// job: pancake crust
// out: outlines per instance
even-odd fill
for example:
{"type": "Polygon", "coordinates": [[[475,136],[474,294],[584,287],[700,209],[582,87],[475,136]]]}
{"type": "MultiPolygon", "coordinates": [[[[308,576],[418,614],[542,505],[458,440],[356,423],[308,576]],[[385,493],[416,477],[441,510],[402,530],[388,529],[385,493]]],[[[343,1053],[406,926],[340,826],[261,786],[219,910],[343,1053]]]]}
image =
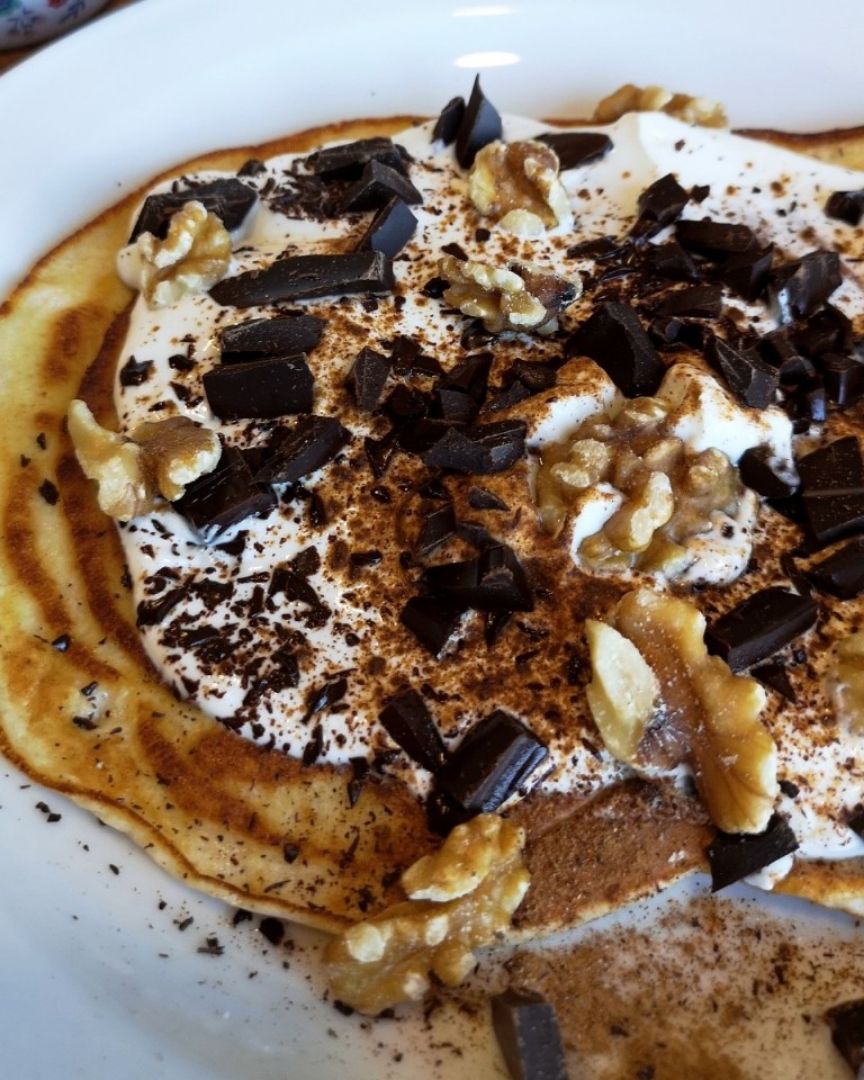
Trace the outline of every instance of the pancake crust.
{"type": "MultiPolygon", "coordinates": [[[[333,930],[397,900],[398,872],[439,842],[427,830],[424,811],[408,792],[393,782],[367,783],[353,807],[349,805],[347,768],[312,766],[260,749],[170,694],[148,662],[139,641],[120,548],[113,525],[97,508],[92,488],[79,471],[63,423],[69,400],[82,395],[104,425],[115,426],[111,393],[113,368],[131,295],[114,274],[114,255],[123,242],[138,192],[94,220],[42,259],[0,309],[0,354],[4,376],[0,477],[0,750],[33,779],[65,794],[141,844],[158,863],[190,884],[234,904],[333,930]]],[[[528,831],[527,859],[534,878],[513,932],[521,939],[594,918],[704,866],[704,848],[710,833],[702,806],[662,787],[633,781],[586,801],[573,796],[531,797],[513,811],[528,831]]],[[[405,116],[384,120],[348,122],[310,130],[263,146],[209,154],[165,175],[205,168],[235,169],[249,157],[306,151],[325,141],[391,134],[418,120],[405,116]]],[[[864,914],[864,865],[853,862],[799,864],[778,889],[864,914]]],[[[808,137],[746,132],[851,167],[864,167],[864,129],[808,137]]]]}

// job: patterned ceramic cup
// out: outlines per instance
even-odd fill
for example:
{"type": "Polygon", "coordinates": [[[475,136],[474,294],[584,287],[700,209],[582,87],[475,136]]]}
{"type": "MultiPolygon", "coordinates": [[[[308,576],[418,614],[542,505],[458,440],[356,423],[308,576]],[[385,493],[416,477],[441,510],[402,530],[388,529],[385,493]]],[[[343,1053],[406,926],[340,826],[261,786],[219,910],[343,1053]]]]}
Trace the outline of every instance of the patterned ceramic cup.
{"type": "Polygon", "coordinates": [[[105,6],[107,0],[0,0],[0,49],[11,49],[25,47],[65,32],[91,16],[105,6]]]}

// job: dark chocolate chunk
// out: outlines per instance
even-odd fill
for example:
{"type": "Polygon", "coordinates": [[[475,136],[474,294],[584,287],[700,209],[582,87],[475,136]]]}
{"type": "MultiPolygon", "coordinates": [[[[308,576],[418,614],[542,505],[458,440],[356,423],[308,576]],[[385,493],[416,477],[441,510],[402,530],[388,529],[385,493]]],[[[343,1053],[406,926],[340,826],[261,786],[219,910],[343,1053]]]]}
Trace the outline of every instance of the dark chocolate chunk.
{"type": "Polygon", "coordinates": [[[742,481],[753,490],[767,498],[778,499],[788,498],[794,494],[797,489],[796,485],[787,477],[778,473],[772,464],[772,452],[770,446],[764,445],[747,449],[739,460],[738,467],[742,481]]]}
{"type": "Polygon", "coordinates": [[[279,946],[284,938],[285,932],[285,927],[283,921],[275,917],[269,916],[261,919],[259,926],[259,931],[266,940],[274,946],[279,946]]]}
{"type": "Polygon", "coordinates": [[[413,236],[417,226],[417,218],[401,198],[395,195],[375,215],[368,228],[356,245],[356,250],[361,251],[371,250],[379,252],[391,259],[397,255],[413,236]]]}
{"type": "Polygon", "coordinates": [[[705,184],[703,185],[694,185],[690,191],[690,197],[692,202],[700,204],[710,195],[710,185],[705,184]]]}
{"type": "Polygon", "coordinates": [[[814,314],[841,283],[840,260],[837,251],[816,250],[791,263],[774,270],[770,277],[768,287],[769,297],[775,315],[781,323],[789,323],[798,318],[807,318],[814,314]]]}
{"type": "Polygon", "coordinates": [[[246,176],[251,177],[257,176],[267,171],[267,167],[265,163],[259,159],[253,158],[249,158],[237,171],[237,176],[240,177],[246,176]]]}
{"type": "Polygon", "coordinates": [[[800,789],[797,784],[785,778],[778,780],[778,785],[782,794],[791,799],[796,799],[800,793],[800,789]]]}
{"type": "Polygon", "coordinates": [[[432,142],[440,141],[443,145],[447,146],[454,142],[464,117],[466,105],[463,97],[457,96],[448,101],[437,118],[431,137],[432,142]]]}
{"type": "Polygon", "coordinates": [[[301,761],[304,766],[309,766],[315,763],[320,756],[323,750],[323,726],[319,723],[314,728],[311,736],[304,748],[301,757],[301,761]]]}
{"type": "Polygon", "coordinates": [[[510,1076],[514,1080],[567,1080],[568,1075],[560,1031],[554,1008],[538,995],[510,990],[491,999],[492,1020],[495,1034],[510,1076]]]}
{"type": "Polygon", "coordinates": [[[355,180],[360,177],[366,165],[373,160],[394,169],[404,171],[408,156],[404,149],[385,137],[372,137],[315,151],[305,159],[306,167],[313,173],[328,180],[355,180]]]}
{"type": "Polygon", "coordinates": [[[509,408],[534,395],[555,386],[557,381],[557,371],[546,363],[518,360],[503,374],[501,388],[488,399],[483,412],[494,412],[509,408]]]}
{"type": "Polygon", "coordinates": [[[499,113],[483,94],[480,85],[479,74],[475,79],[467,105],[455,139],[455,153],[459,165],[467,170],[472,165],[477,152],[489,143],[502,137],[502,122],[499,113]]]}
{"type": "Polygon", "coordinates": [[[203,375],[203,383],[208,402],[214,414],[223,420],[232,420],[248,418],[274,418],[285,415],[311,412],[313,404],[314,379],[304,355],[288,357],[269,357],[241,364],[219,365],[203,375]]]}
{"type": "Polygon", "coordinates": [[[125,387],[138,386],[143,384],[150,377],[154,364],[152,360],[137,361],[134,355],[130,355],[126,363],[120,368],[119,375],[120,384],[125,387]]]}
{"type": "Polygon", "coordinates": [[[382,438],[376,439],[368,436],[364,438],[364,452],[370,467],[376,479],[380,479],[386,472],[397,446],[396,433],[395,429],[382,438]]]}
{"type": "Polygon", "coordinates": [[[676,226],[676,238],[686,249],[711,257],[723,256],[749,251],[757,245],[756,235],[747,225],[709,220],[680,220],[676,226]]]}
{"type": "Polygon", "coordinates": [[[315,715],[330,708],[344,698],[348,688],[348,682],[346,676],[340,676],[307,693],[306,706],[301,722],[305,724],[315,715]]]}
{"type": "Polygon", "coordinates": [[[841,408],[848,406],[860,398],[864,392],[864,364],[857,357],[829,352],[820,357],[819,364],[826,393],[829,399],[841,408]]]}
{"type": "Polygon", "coordinates": [[[719,832],[707,849],[712,881],[712,891],[716,892],[768,866],[783,857],[796,851],[799,845],[794,833],[786,819],[775,814],[771,819],[765,831],[759,834],[730,834],[719,832]]]}
{"type": "Polygon", "coordinates": [[[850,541],[806,570],[804,575],[816,588],[844,600],[853,598],[864,592],[864,538],[857,538],[850,541]]]}
{"type": "Polygon", "coordinates": [[[699,318],[718,318],[722,312],[723,302],[722,287],[718,285],[697,285],[668,293],[654,309],[655,314],[661,316],[685,316],[699,318]]]}
{"type": "Polygon", "coordinates": [[[716,270],[716,277],[732,291],[748,300],[753,300],[762,295],[768,282],[773,258],[773,248],[769,246],[763,249],[758,248],[729,255],[716,270]]]}
{"type": "Polygon", "coordinates": [[[290,356],[309,352],[318,344],[326,324],[325,320],[315,316],[305,315],[288,315],[250,320],[224,328],[220,335],[221,360],[223,364],[233,364],[256,360],[269,356],[290,356]]]}
{"type": "Polygon", "coordinates": [[[682,340],[682,333],[685,324],[679,319],[671,317],[653,319],[648,328],[649,337],[657,344],[661,346],[672,344],[682,340]]]}
{"type": "Polygon", "coordinates": [[[178,588],[167,592],[155,600],[143,601],[137,605],[136,616],[137,625],[141,627],[159,625],[166,617],[186,596],[185,590],[178,588]]]}
{"type": "Polygon", "coordinates": [[[647,244],[641,253],[642,265],[649,271],[662,277],[678,280],[697,281],[701,279],[701,274],[692,256],[676,241],[672,240],[661,244],[647,244]]]}
{"type": "Polygon", "coordinates": [[[614,147],[611,138],[603,133],[561,131],[563,132],[545,132],[536,136],[536,140],[550,147],[558,156],[561,172],[582,166],[602,158],[614,147]]]}
{"type": "Polygon", "coordinates": [[[460,424],[467,424],[472,422],[476,417],[479,410],[478,402],[467,393],[461,390],[438,387],[433,392],[436,414],[445,420],[460,424]]]}
{"type": "Polygon", "coordinates": [[[489,374],[494,356],[489,352],[481,352],[469,356],[449,372],[445,373],[439,380],[438,385],[443,388],[459,390],[471,396],[480,405],[487,394],[489,374]]]}
{"type": "Polygon", "coordinates": [[[370,774],[370,765],[366,758],[357,756],[349,758],[352,773],[351,778],[347,785],[346,791],[348,798],[349,806],[353,808],[357,803],[370,774]]]}
{"type": "Polygon", "coordinates": [[[240,226],[257,199],[256,190],[237,179],[230,178],[189,185],[179,192],[170,191],[151,195],[146,198],[129,238],[129,243],[134,242],[143,232],[149,232],[161,239],[165,239],[172,216],[188,202],[194,200],[202,203],[208,211],[219,217],[227,230],[232,231],[240,226]]]}
{"type": "Polygon", "coordinates": [[[357,293],[392,291],[394,284],[392,262],[379,251],[335,254],[320,254],[288,256],[277,260],[265,269],[248,271],[222,280],[211,289],[210,294],[218,304],[242,307],[274,303],[281,300],[291,300],[357,293]]]}
{"type": "Polygon", "coordinates": [[[471,728],[438,774],[438,787],[465,810],[475,813],[496,811],[528,778],[548,756],[548,750],[522,722],[505,711],[498,709],[471,728]]]}
{"type": "Polygon", "coordinates": [[[765,685],[781,694],[786,699],[793,702],[797,699],[787,671],[785,667],[777,663],[768,663],[752,668],[750,674],[765,685]]]}
{"type": "Polygon", "coordinates": [[[843,221],[852,226],[858,226],[864,213],[864,189],[852,191],[837,191],[831,194],[825,206],[825,212],[828,217],[843,221]]]}
{"type": "Polygon", "coordinates": [[[802,483],[804,518],[811,541],[819,547],[864,530],[864,471],[858,439],[854,436],[845,436],[815,450],[801,458],[796,463],[802,483]]]}
{"type": "Polygon", "coordinates": [[[630,234],[637,237],[645,238],[653,235],[677,219],[689,200],[688,194],[680,185],[673,174],[669,173],[654,182],[639,195],[637,202],[637,217],[630,234]]]}
{"type": "Polygon", "coordinates": [[[413,205],[422,203],[422,197],[420,193],[403,173],[372,159],[364,168],[360,178],[343,193],[334,209],[336,213],[355,212],[381,208],[393,198],[399,198],[404,204],[413,205]]]}
{"type": "Polygon", "coordinates": [[[315,415],[308,415],[300,418],[278,445],[273,455],[256,473],[255,481],[259,483],[291,483],[320,468],[333,459],[350,440],[350,433],[334,418],[315,415]]]}
{"type": "Polygon", "coordinates": [[[433,656],[438,657],[460,624],[466,608],[448,600],[436,597],[413,597],[405,605],[400,616],[401,621],[433,656]]]}
{"type": "Polygon", "coordinates": [[[453,600],[478,610],[491,611],[531,611],[534,606],[533,596],[520,562],[511,549],[503,544],[486,548],[476,559],[437,565],[426,570],[423,579],[425,585],[433,592],[443,594],[453,600]]]}
{"type": "Polygon", "coordinates": [[[418,421],[428,415],[429,409],[429,400],[420,390],[399,383],[391,392],[383,403],[382,410],[395,424],[400,425],[414,421],[418,421]]]}
{"type": "Polygon", "coordinates": [[[612,301],[601,304],[571,336],[566,345],[567,356],[587,355],[598,363],[627,397],[648,396],[656,393],[666,369],[631,306],[625,303],[612,301]]]}
{"type": "Polygon", "coordinates": [[[424,514],[418,537],[414,547],[414,554],[420,558],[428,556],[433,550],[452,537],[456,531],[456,522],[455,513],[452,503],[448,501],[438,504],[432,504],[424,514]]]}
{"type": "Polygon", "coordinates": [[[216,469],[189,484],[183,497],[173,504],[175,509],[191,523],[206,541],[212,540],[232,525],[248,517],[268,509],[276,502],[273,492],[257,485],[242,454],[236,448],[224,447],[216,469]]]}
{"type": "Polygon", "coordinates": [[[391,369],[391,363],[389,359],[369,347],[364,347],[354,360],[345,383],[350,389],[359,408],[372,413],[378,407],[379,401],[391,369]]]}
{"type": "Polygon", "coordinates": [[[755,408],[765,408],[774,401],[779,384],[779,376],[776,370],[763,360],[755,349],[738,350],[716,336],[709,341],[706,353],[707,360],[723,377],[730,389],[743,404],[755,408]]]}
{"type": "Polygon", "coordinates": [[[836,307],[827,302],[809,318],[803,326],[799,326],[794,332],[793,339],[796,346],[800,351],[812,357],[821,357],[824,353],[837,352],[845,353],[852,349],[854,341],[852,321],[836,307]]]}
{"type": "Polygon", "coordinates": [[[429,467],[446,469],[465,474],[490,474],[506,470],[524,455],[526,424],[517,420],[509,420],[462,429],[449,426],[422,455],[423,462],[429,467]]]}
{"type": "Polygon", "coordinates": [[[464,809],[445,793],[433,787],[426,801],[426,811],[427,823],[430,830],[442,837],[448,836],[453,828],[468,821],[473,815],[464,809]]]}
{"type": "Polygon", "coordinates": [[[853,1000],[834,1006],[826,1011],[825,1019],[830,1028],[834,1045],[857,1078],[860,1074],[864,1064],[864,1000],[853,1000]]]}
{"type": "Polygon", "coordinates": [[[394,741],[415,761],[423,767],[434,773],[443,765],[447,757],[446,749],[442,738],[422,696],[414,690],[407,690],[389,700],[379,715],[379,721],[394,741]]]}
{"type": "Polygon", "coordinates": [[[475,487],[471,487],[468,493],[468,502],[471,507],[479,510],[508,511],[509,507],[505,502],[492,493],[483,488],[475,487]]]}
{"type": "Polygon", "coordinates": [[[864,839],[864,806],[858,804],[848,815],[846,823],[851,830],[864,839]]]}
{"type": "Polygon", "coordinates": [[[709,651],[722,657],[733,671],[739,671],[769,657],[815,624],[818,613],[817,605],[811,598],[799,595],[780,587],[772,586],[752,594],[710,625],[705,634],[705,641],[709,651]]]}

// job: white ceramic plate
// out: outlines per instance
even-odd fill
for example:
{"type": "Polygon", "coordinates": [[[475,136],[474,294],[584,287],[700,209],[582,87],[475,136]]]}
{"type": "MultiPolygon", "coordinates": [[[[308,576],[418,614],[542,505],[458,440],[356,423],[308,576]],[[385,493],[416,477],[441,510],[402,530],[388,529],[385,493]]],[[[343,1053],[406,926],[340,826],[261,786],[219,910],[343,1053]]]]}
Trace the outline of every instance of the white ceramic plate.
{"type": "MultiPolygon", "coordinates": [[[[864,16],[859,0],[831,3],[830,18],[814,16],[814,6],[797,0],[727,0],[721,5],[635,0],[477,4],[319,2],[302,5],[275,0],[149,0],[89,26],[0,78],[0,143],[3,149],[3,196],[0,200],[0,297],[57,240],[156,171],[204,150],[262,140],[309,125],[341,118],[402,112],[432,113],[452,95],[468,91],[475,70],[482,70],[486,92],[501,109],[536,115],[585,115],[598,96],[625,81],[658,83],[724,100],[733,124],[810,130],[863,122],[859,52],[864,16]]],[[[303,948],[272,947],[248,923],[232,931],[229,911],[170,880],[129,844],[54,794],[29,787],[19,773],[0,767],[0,1073],[21,1080],[65,1078],[315,1078],[410,1076],[479,1077],[504,1075],[483,1025],[446,1020],[429,1033],[420,1021],[366,1026],[321,1004],[313,935],[296,935],[303,948]],[[215,933],[226,951],[218,958],[196,951],[215,933]],[[35,805],[42,800],[63,817],[53,824],[35,805]],[[440,1045],[445,1036],[459,1043],[461,1057],[440,1045]]],[[[838,1067],[824,1038],[825,1064],[809,1075],[833,1076],[838,1067]]],[[[841,936],[849,932],[844,919],[816,916],[841,936]]],[[[801,1063],[791,1070],[777,1060],[778,1076],[796,1076],[801,1063]]],[[[814,917],[794,908],[801,923],[814,917]]]]}

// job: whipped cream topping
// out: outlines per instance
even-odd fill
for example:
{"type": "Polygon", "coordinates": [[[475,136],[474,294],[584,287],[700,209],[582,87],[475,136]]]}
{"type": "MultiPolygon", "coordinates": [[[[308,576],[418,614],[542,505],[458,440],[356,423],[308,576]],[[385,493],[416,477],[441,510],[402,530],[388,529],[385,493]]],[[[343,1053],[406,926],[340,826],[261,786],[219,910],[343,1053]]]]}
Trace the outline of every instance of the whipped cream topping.
{"type": "MultiPolygon", "coordinates": [[[[710,193],[682,216],[743,222],[790,259],[821,245],[842,251],[844,280],[830,301],[860,325],[864,306],[859,258],[864,252],[861,233],[827,218],[822,209],[830,191],[861,187],[861,175],[719,131],[689,127],[661,114],[630,114],[606,129],[615,147],[603,160],[561,174],[576,224],[558,226],[540,237],[516,237],[474,216],[451,151],[431,144],[428,123],[395,137],[414,158],[410,178],[423,196],[416,235],[395,261],[396,295],[308,301],[293,305],[329,320],[323,339],[308,358],[316,379],[315,412],[339,417],[354,437],[347,451],[263,517],[245,520],[207,547],[171,507],[119,526],[138,604],[154,603],[176,588],[184,594],[161,621],[141,628],[147,653],[176,691],[249,738],[309,761],[340,763],[363,757],[423,794],[430,778],[390,741],[376,720],[383,700],[406,681],[423,688],[447,744],[454,747],[470,726],[497,706],[521,716],[550,749],[549,770],[537,781],[543,790],[591,792],[627,773],[599,746],[580,687],[577,607],[592,586],[545,540],[536,523],[530,491],[530,461],[499,477],[470,478],[501,497],[509,511],[483,515],[482,524],[528,563],[544,565],[548,596],[488,649],[475,615],[467,616],[442,660],[429,658],[398,623],[398,600],[412,594],[398,560],[406,544],[381,523],[409,510],[411,470],[397,462],[383,479],[372,478],[362,453],[363,438],[383,433],[379,421],[354,409],[342,385],[353,358],[365,344],[386,353],[398,334],[413,336],[447,371],[465,357],[460,335],[466,323],[423,293],[445,245],[458,243],[469,257],[496,264],[516,258],[548,266],[567,277],[597,271],[592,258],[567,255],[573,243],[626,232],[635,216],[637,196],[654,180],[673,171],[684,188],[710,183],[710,193]],[[317,606],[271,590],[272,574],[312,547],[317,567],[308,575],[317,606]],[[343,676],[347,690],[329,709],[311,709],[318,689],[343,676]],[[327,506],[326,524],[310,513],[312,491],[327,506]],[[286,652],[294,658],[296,678],[279,665],[286,652]]],[[[819,687],[822,642],[803,640],[807,663],[792,665],[801,691],[797,705],[774,701],[765,716],[779,747],[779,774],[800,790],[779,800],[807,857],[864,855],[864,842],[844,825],[844,812],[864,793],[864,740],[837,724],[819,687]]],[[[200,376],[219,362],[218,332],[228,325],[279,312],[277,307],[233,310],[200,293],[159,312],[136,300],[119,362],[151,363],[149,378],[137,386],[115,385],[115,402],[123,430],[178,412],[220,431],[227,442],[255,446],[274,426],[267,422],[219,422],[208,407],[200,376]]],[[[748,446],[768,443],[778,464],[792,465],[789,419],[778,409],[744,410],[707,371],[682,362],[669,370],[660,392],[674,407],[674,432],[695,450],[717,445],[735,462],[748,446]]],[[[272,159],[252,181],[263,196],[236,243],[229,275],[267,265],[282,254],[349,250],[366,225],[352,216],[325,220],[278,201],[294,158],[288,155],[272,159]]],[[[620,393],[597,365],[584,361],[562,367],[557,387],[511,410],[528,424],[528,450],[565,436],[589,416],[620,405],[620,393]]],[[[496,372],[519,356],[542,361],[561,353],[558,342],[507,334],[494,344],[496,372]]],[[[776,325],[766,307],[726,296],[726,311],[737,322],[765,332],[776,325]]],[[[716,611],[767,583],[765,565],[724,596],[710,597],[716,611]]],[[[578,517],[578,534],[596,532],[614,498],[602,491],[595,504],[578,517]]],[[[532,137],[545,128],[536,121],[507,116],[504,135],[507,140],[532,137]]],[[[843,634],[856,602],[831,614],[819,631],[822,639],[843,634]]],[[[780,519],[763,511],[759,538],[788,536],[780,519]]],[[[125,281],[137,282],[134,251],[126,248],[117,262],[125,281]]],[[[589,290],[568,315],[578,323],[593,303],[589,290]]]]}

